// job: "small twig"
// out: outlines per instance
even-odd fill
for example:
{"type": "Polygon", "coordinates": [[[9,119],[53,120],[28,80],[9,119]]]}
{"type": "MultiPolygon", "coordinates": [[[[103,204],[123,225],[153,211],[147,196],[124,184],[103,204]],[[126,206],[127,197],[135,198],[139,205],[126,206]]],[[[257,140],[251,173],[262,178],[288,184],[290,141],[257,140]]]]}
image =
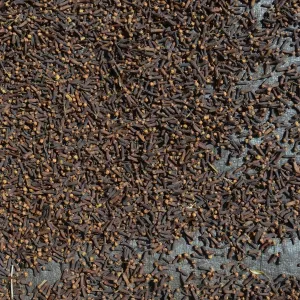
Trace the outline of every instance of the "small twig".
{"type": "Polygon", "coordinates": [[[37,286],[39,290],[40,288],[41,290],[41,288],[47,281],[48,280],[44,280],[37,286]]]}
{"type": "Polygon", "coordinates": [[[218,174],[218,170],[210,163],[208,162],[209,165],[216,174],[218,174]]]}
{"type": "Polygon", "coordinates": [[[10,275],[11,279],[10,277],[11,283],[10,281],[11,285],[11,300],[13,300],[14,296],[13,289],[13,279],[14,269],[14,265],[11,266],[11,271],[10,275]]]}

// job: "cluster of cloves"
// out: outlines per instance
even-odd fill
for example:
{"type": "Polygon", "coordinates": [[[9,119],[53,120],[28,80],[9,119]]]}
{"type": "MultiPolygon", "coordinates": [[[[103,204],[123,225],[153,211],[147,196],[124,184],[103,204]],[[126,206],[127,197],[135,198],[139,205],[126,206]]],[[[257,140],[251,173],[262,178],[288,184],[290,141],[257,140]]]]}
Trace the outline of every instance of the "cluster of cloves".
{"type": "MultiPolygon", "coordinates": [[[[1,293],[7,295],[9,281],[15,281],[14,299],[22,299],[27,295],[40,299],[112,299],[117,294],[123,299],[177,299],[176,292],[188,299],[248,299],[278,296],[287,299],[298,299],[298,279],[284,275],[276,279],[245,271],[236,271],[230,275],[211,270],[202,272],[202,284],[197,283],[198,273],[183,275],[176,289],[171,275],[166,272],[169,264],[186,263],[193,269],[203,259],[213,260],[219,249],[226,249],[226,256],[237,269],[246,257],[258,259],[280,241],[290,238],[294,244],[300,237],[300,172],[299,151],[300,129],[300,78],[298,57],[300,53],[300,4],[298,0],[276,0],[267,4],[251,0],[152,1],[61,0],[39,1],[10,0],[0,2],[0,250],[1,293]],[[51,261],[65,264],[61,279],[53,285],[43,281],[33,289],[26,270],[30,268],[36,278],[51,261]],[[195,231],[202,246],[194,247],[191,255],[182,254],[172,257],[177,241],[183,238],[188,245],[193,245],[195,231]],[[159,256],[153,273],[144,268],[151,256],[159,256]],[[15,275],[11,280],[10,265],[16,266],[15,275]]],[[[269,264],[280,265],[280,252],[269,257],[269,264]]]]}

